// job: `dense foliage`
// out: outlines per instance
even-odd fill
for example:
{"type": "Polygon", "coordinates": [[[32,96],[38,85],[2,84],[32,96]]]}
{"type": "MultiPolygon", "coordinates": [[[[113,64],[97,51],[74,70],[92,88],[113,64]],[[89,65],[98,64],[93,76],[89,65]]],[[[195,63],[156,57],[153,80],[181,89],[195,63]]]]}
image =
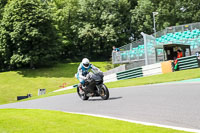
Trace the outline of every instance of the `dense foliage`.
{"type": "Polygon", "coordinates": [[[192,23],[200,21],[200,1],[196,0],[159,0],[161,1],[155,0],[138,0],[138,5],[136,6],[134,10],[131,10],[132,16],[132,23],[134,30],[135,28],[134,34],[138,37],[139,37],[141,32],[152,34],[153,32],[153,16],[152,12],[158,12],[158,16],[157,14],[155,18],[156,20],[156,27],[157,31],[159,31],[167,27],[172,26],[176,26],[184,24],[192,23]]]}
{"type": "Polygon", "coordinates": [[[160,1],[154,0],[0,0],[0,68],[6,70],[4,69],[26,66],[32,67],[41,65],[48,64],[54,59],[59,60],[65,59],[79,60],[84,57],[87,57],[94,60],[108,60],[110,57],[113,44],[118,47],[126,44],[130,42],[130,37],[134,35],[134,39],[138,39],[141,38],[141,32],[152,34],[153,32],[153,16],[152,12],[159,12],[156,16],[156,27],[157,31],[164,29],[165,27],[195,22],[200,21],[200,1],[194,0],[164,0],[160,1]]]}
{"type": "Polygon", "coordinates": [[[58,26],[59,35],[61,36],[61,40],[64,47],[63,50],[64,58],[70,58],[68,57],[75,58],[90,57],[94,59],[108,59],[110,56],[113,44],[118,46],[126,44],[129,41],[127,36],[129,36],[131,31],[130,30],[131,14],[128,12],[135,7],[131,7],[130,2],[127,0],[94,0],[64,0],[66,1],[58,0],[54,0],[53,4],[50,1],[48,5],[56,7],[54,10],[55,21],[58,26]]]}
{"type": "Polygon", "coordinates": [[[4,11],[4,8],[7,3],[7,0],[0,0],[0,21],[2,19],[2,15],[4,11]]]}
{"type": "Polygon", "coordinates": [[[59,52],[58,49],[59,47],[56,41],[57,38],[55,30],[52,24],[52,20],[47,8],[42,4],[34,0],[12,0],[5,8],[3,19],[2,18],[0,29],[0,41],[1,61],[8,69],[25,66],[29,66],[32,68],[39,65],[47,62],[51,62],[56,56],[59,52]]]}

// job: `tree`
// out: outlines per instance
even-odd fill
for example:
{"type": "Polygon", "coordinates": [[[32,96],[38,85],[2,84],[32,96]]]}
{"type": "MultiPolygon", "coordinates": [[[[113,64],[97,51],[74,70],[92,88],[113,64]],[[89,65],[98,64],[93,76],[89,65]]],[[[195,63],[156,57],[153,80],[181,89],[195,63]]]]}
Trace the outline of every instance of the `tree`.
{"type": "Polygon", "coordinates": [[[1,22],[3,12],[4,10],[5,5],[7,4],[8,0],[1,0],[0,3],[0,20],[1,22]]]}
{"type": "Polygon", "coordinates": [[[52,6],[51,8],[53,13],[53,17],[55,24],[57,28],[57,33],[59,37],[59,40],[62,44],[62,51],[61,49],[62,57],[63,59],[70,58],[70,59],[74,59],[76,57],[74,57],[77,53],[77,49],[79,49],[78,45],[80,40],[78,39],[77,30],[77,21],[78,17],[77,14],[79,6],[78,3],[79,0],[53,0],[55,1],[50,4],[52,6]]]}
{"type": "Polygon", "coordinates": [[[36,67],[40,65],[48,64],[54,60],[57,56],[59,52],[59,46],[57,43],[57,38],[55,29],[52,25],[52,19],[49,13],[47,8],[42,4],[36,0],[12,0],[5,8],[4,16],[1,22],[0,29],[0,55],[2,58],[1,63],[3,63],[4,68],[7,67],[7,69],[25,66],[36,67]]]}
{"type": "Polygon", "coordinates": [[[198,22],[200,21],[200,16],[199,18],[200,12],[200,1],[196,0],[178,0],[176,4],[176,8],[178,11],[177,10],[178,15],[177,13],[177,18],[180,18],[178,19],[179,24],[184,24],[198,22]]]}
{"type": "Polygon", "coordinates": [[[102,1],[96,0],[80,0],[79,5],[80,3],[80,7],[78,11],[78,16],[77,21],[78,22],[75,27],[76,27],[78,35],[79,40],[81,40],[81,44],[78,46],[82,47],[81,51],[88,56],[92,57],[97,58],[101,57],[103,59],[104,57],[104,59],[109,57],[111,52],[111,47],[114,45],[122,45],[127,43],[128,39],[127,34],[131,33],[130,32],[130,13],[129,15],[130,9],[130,3],[126,0],[100,0],[102,1]]]}
{"type": "Polygon", "coordinates": [[[136,39],[137,37],[138,39],[142,37],[140,33],[143,32],[148,33],[146,34],[151,34],[153,31],[153,21],[152,12],[156,11],[155,10],[154,5],[151,1],[152,0],[139,0],[138,3],[138,5],[134,8],[136,9],[131,10],[132,16],[132,25],[131,23],[133,30],[134,28],[135,34],[134,33],[136,39]]]}
{"type": "Polygon", "coordinates": [[[101,0],[102,1],[96,0],[54,0],[53,5],[57,8],[53,8],[54,16],[60,40],[62,43],[62,48],[63,58],[68,58],[70,57],[74,59],[75,57],[81,58],[85,56],[89,56],[95,59],[101,57],[101,59],[108,59],[110,56],[112,45],[120,46],[129,42],[128,38],[129,38],[132,31],[130,23],[131,19],[130,9],[134,8],[136,0],[101,0]]]}
{"type": "Polygon", "coordinates": [[[130,12],[132,12],[132,25],[135,32],[136,38],[141,38],[140,32],[144,32],[148,34],[152,34],[153,32],[153,16],[152,12],[158,12],[158,14],[155,18],[156,22],[156,27],[157,31],[163,30],[167,27],[171,26],[175,26],[190,23],[199,22],[200,20],[199,16],[200,14],[200,1],[192,0],[164,0],[160,1],[156,0],[138,0],[138,6],[130,12]]]}

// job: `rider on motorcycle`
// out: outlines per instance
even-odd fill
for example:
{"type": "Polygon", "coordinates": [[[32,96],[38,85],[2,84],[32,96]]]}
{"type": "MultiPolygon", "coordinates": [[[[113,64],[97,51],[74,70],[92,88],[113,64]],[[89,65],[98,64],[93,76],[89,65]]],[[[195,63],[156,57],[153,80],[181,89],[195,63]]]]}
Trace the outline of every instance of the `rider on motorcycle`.
{"type": "Polygon", "coordinates": [[[78,73],[77,71],[76,77],[80,82],[79,86],[82,90],[82,87],[84,89],[85,80],[87,79],[87,75],[88,75],[90,69],[94,72],[101,72],[100,69],[91,64],[87,58],[83,58],[81,63],[80,64],[78,68],[78,73]]]}

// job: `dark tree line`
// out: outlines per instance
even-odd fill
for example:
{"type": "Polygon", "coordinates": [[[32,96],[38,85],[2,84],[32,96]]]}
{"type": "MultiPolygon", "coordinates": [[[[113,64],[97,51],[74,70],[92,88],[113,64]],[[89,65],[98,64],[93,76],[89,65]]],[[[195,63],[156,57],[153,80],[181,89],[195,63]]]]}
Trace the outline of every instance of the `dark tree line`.
{"type": "Polygon", "coordinates": [[[152,12],[159,12],[156,17],[157,31],[165,28],[165,27],[200,21],[200,1],[194,0],[124,0],[0,0],[0,71],[3,71],[23,67],[38,67],[44,65],[48,65],[56,61],[69,59],[72,60],[79,60],[84,57],[87,57],[93,60],[108,60],[110,57],[113,44],[118,47],[130,43],[130,38],[133,34],[135,39],[141,38],[140,32],[144,32],[149,34],[153,34],[153,16],[152,12]]]}

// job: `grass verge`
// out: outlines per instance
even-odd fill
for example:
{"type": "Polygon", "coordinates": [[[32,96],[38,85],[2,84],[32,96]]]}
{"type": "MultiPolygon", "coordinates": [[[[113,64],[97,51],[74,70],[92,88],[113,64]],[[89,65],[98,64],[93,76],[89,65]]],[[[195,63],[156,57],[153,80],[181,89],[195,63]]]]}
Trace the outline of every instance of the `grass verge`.
{"type": "Polygon", "coordinates": [[[163,74],[150,76],[146,77],[134,78],[135,79],[122,80],[114,82],[106,83],[107,87],[109,88],[122,87],[135,86],[142,85],[153,84],[160,83],[171,82],[185,80],[189,79],[200,78],[200,68],[195,68],[197,69],[193,69],[178,71],[176,72],[163,74]]]}
{"type": "Polygon", "coordinates": [[[145,126],[140,124],[136,124],[128,122],[118,120],[103,118],[89,116],[83,115],[66,113],[58,111],[39,110],[33,109],[0,109],[0,132],[11,133],[15,132],[16,133],[38,133],[42,132],[49,133],[100,133],[187,133],[183,131],[179,131],[171,129],[157,127],[151,126],[145,126]]]}
{"type": "MultiPolygon", "coordinates": [[[[79,65],[79,63],[69,63],[61,64],[61,63],[49,68],[31,69],[22,69],[15,71],[5,72],[1,72],[0,75],[0,104],[11,103],[9,102],[14,102],[17,100],[17,96],[22,96],[26,95],[30,92],[33,96],[37,96],[38,89],[40,89],[45,88],[47,93],[62,88],[63,83],[66,83],[68,87],[69,86],[78,83],[78,81],[74,76],[74,75],[77,71],[77,69],[79,65]]],[[[106,71],[105,67],[110,63],[106,62],[93,62],[91,63],[98,67],[103,71],[106,71]]]]}
{"type": "MultiPolygon", "coordinates": [[[[163,83],[168,82],[172,82],[184,80],[198,78],[200,78],[200,68],[196,68],[198,69],[193,69],[180,71],[171,73],[156,75],[145,77],[130,79],[117,81],[115,82],[106,83],[106,86],[109,88],[125,87],[132,86],[145,85],[150,84],[163,83]]],[[[76,89],[69,89],[71,90],[67,90],[53,93],[49,93],[45,95],[33,97],[25,100],[30,100],[34,99],[47,97],[50,96],[60,95],[65,94],[72,93],[76,92],[76,89]]]]}

